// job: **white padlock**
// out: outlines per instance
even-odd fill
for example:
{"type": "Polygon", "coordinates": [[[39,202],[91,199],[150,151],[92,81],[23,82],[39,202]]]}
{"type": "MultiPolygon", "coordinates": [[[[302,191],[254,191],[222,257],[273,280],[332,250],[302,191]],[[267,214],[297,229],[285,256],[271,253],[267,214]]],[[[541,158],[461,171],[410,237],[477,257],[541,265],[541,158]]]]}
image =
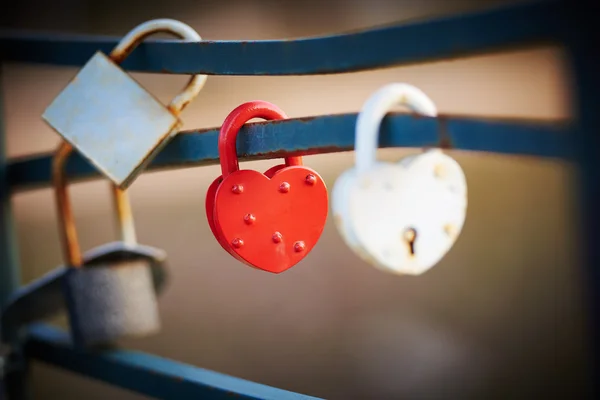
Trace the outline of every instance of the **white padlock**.
{"type": "Polygon", "coordinates": [[[348,246],[365,261],[382,270],[400,274],[419,275],[431,268],[441,260],[454,244],[462,230],[466,218],[467,200],[467,185],[465,176],[459,164],[439,149],[429,149],[420,154],[406,157],[397,163],[380,162],[376,160],[379,127],[384,117],[394,105],[403,105],[418,113],[432,117],[437,115],[436,107],[429,97],[412,85],[395,83],[383,87],[371,96],[364,105],[357,119],[355,145],[355,166],[339,176],[332,190],[332,208],[337,229],[348,246]]]}

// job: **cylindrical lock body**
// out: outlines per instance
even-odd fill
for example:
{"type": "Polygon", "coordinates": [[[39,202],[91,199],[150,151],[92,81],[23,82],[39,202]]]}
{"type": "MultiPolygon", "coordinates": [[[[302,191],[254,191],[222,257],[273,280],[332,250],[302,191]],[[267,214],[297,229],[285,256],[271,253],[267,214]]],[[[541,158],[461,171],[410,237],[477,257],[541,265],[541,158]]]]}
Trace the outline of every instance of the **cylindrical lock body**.
{"type": "Polygon", "coordinates": [[[89,346],[107,344],[126,336],[145,336],[156,332],[161,328],[156,295],[148,259],[139,258],[126,260],[105,265],[97,265],[87,268],[72,268],[64,277],[65,292],[73,339],[76,345],[89,346]]]}

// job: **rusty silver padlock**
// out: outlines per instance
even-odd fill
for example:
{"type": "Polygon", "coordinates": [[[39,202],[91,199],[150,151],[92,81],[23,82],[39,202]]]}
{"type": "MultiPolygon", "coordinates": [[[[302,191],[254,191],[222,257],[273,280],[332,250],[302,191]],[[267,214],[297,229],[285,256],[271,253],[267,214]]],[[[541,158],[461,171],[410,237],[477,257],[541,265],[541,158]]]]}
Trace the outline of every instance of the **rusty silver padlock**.
{"type": "Polygon", "coordinates": [[[87,253],[88,261],[83,269],[83,259],[80,252],[74,220],[68,195],[65,173],[65,163],[73,148],[69,143],[63,142],[55,155],[53,162],[53,180],[57,202],[63,251],[68,272],[64,274],[63,285],[73,340],[77,345],[86,346],[109,344],[122,337],[147,335],[157,332],[160,328],[159,314],[152,269],[152,263],[157,257],[161,258],[161,251],[137,244],[129,201],[126,192],[112,184],[121,232],[121,240],[98,247],[93,254],[87,253]]]}
{"type": "Polygon", "coordinates": [[[169,19],[156,19],[139,25],[126,35],[108,56],[98,50],[70,83],[53,101],[43,114],[42,118],[81,154],[121,189],[127,188],[145,167],[181,128],[180,112],[196,97],[206,81],[206,75],[193,75],[184,91],[174,98],[166,107],[147,91],[118,65],[123,61],[144,38],[158,32],[170,33],[189,41],[201,41],[199,34],[185,23],[169,19]]]}

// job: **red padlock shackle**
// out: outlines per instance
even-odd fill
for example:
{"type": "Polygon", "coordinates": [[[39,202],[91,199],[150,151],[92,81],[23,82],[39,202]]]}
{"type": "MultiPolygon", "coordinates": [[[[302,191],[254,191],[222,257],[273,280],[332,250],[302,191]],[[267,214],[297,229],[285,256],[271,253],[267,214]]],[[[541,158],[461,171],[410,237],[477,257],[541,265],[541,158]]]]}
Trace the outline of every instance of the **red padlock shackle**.
{"type": "MultiPolygon", "coordinates": [[[[257,100],[244,103],[235,108],[225,119],[220,129],[218,141],[218,148],[222,173],[222,177],[225,178],[231,173],[239,170],[239,165],[237,156],[236,145],[237,134],[243,125],[249,120],[255,118],[261,118],[267,120],[276,120],[287,119],[287,115],[277,106],[269,102],[257,100]]],[[[297,156],[285,157],[286,166],[298,166],[302,165],[302,157],[297,156]]]]}

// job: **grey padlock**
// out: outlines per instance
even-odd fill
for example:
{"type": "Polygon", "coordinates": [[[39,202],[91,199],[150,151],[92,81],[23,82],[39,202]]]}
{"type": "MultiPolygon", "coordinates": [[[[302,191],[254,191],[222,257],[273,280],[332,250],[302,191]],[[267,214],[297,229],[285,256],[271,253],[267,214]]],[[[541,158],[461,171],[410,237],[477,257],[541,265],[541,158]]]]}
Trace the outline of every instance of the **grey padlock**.
{"type": "Polygon", "coordinates": [[[122,189],[127,188],[144,168],[180,129],[183,124],[178,115],[197,95],[206,81],[206,75],[193,75],[185,89],[165,107],[118,65],[122,62],[145,37],[158,32],[169,33],[187,41],[200,42],[201,38],[195,30],[181,22],[169,19],[156,19],[139,25],[126,35],[108,56],[98,50],[68,85],[53,101],[43,113],[42,118],[69,143],[101,172],[122,189]]]}
{"type": "Polygon", "coordinates": [[[160,328],[159,312],[152,274],[151,262],[137,242],[127,192],[112,184],[121,234],[121,241],[99,247],[89,259],[88,264],[84,267],[69,199],[65,174],[65,164],[73,149],[69,143],[63,142],[54,157],[53,164],[53,179],[58,209],[61,239],[67,270],[63,277],[62,282],[73,340],[76,345],[86,346],[105,345],[125,336],[141,336],[156,333],[160,328]]]}
{"type": "MultiPolygon", "coordinates": [[[[28,324],[54,317],[66,308],[63,289],[65,277],[71,272],[71,268],[62,266],[53,270],[41,277],[17,289],[10,297],[6,306],[2,311],[1,324],[3,342],[10,343],[17,341],[22,327],[28,324]]],[[[168,281],[166,258],[166,251],[157,248],[141,245],[133,246],[124,242],[112,242],[92,249],[83,254],[83,268],[90,268],[107,265],[127,259],[137,259],[144,260],[150,265],[155,292],[159,295],[163,292],[168,281]]]]}

